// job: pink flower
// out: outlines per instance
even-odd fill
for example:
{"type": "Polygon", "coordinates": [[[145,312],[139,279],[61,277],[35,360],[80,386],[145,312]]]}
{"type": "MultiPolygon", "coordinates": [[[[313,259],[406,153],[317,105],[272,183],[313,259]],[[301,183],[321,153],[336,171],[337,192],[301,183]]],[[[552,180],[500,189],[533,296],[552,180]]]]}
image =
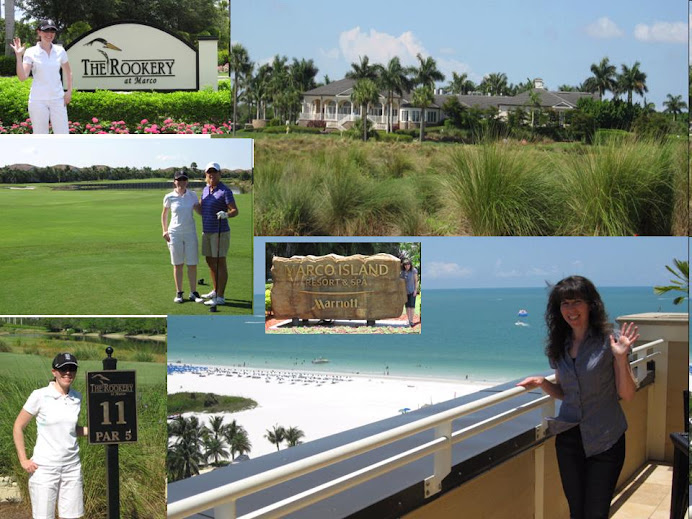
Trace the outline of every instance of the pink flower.
{"type": "Polygon", "coordinates": [[[92,132],[92,133],[96,131],[96,129],[92,127],[91,129],[90,127],[90,132],[92,132]]]}
{"type": "Polygon", "coordinates": [[[92,119],[92,123],[97,123],[99,122],[98,118],[94,117],[92,119]]]}
{"type": "Polygon", "coordinates": [[[148,120],[147,119],[143,119],[142,121],[141,119],[141,124],[143,124],[143,125],[148,123],[148,120]]]}

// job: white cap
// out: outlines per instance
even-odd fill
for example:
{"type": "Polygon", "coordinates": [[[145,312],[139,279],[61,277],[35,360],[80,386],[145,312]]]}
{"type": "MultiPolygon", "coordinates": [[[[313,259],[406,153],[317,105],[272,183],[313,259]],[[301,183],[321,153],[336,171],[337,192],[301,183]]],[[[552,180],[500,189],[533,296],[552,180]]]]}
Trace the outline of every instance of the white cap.
{"type": "Polygon", "coordinates": [[[220,172],[221,170],[220,166],[218,163],[214,162],[209,162],[205,167],[205,173],[210,169],[215,169],[215,170],[220,172]]]}

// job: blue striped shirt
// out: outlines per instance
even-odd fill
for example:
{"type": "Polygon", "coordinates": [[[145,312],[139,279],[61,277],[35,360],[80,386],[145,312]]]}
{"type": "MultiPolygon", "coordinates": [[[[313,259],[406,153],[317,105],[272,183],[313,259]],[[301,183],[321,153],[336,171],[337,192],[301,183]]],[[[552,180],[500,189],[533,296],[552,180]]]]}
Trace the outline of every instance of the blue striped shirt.
{"type": "Polygon", "coordinates": [[[218,220],[216,214],[220,211],[228,211],[228,204],[234,204],[234,197],[231,189],[226,186],[220,181],[211,193],[210,186],[205,186],[201,199],[201,204],[203,227],[203,233],[229,232],[230,228],[227,219],[218,220]]]}

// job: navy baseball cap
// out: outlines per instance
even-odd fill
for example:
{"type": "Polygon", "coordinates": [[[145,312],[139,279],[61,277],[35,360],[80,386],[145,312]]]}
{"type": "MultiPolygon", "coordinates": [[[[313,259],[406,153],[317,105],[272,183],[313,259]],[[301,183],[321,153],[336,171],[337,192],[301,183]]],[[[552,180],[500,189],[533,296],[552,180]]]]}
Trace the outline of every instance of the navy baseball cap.
{"type": "Polygon", "coordinates": [[[38,29],[41,31],[45,31],[49,29],[53,29],[57,31],[57,27],[54,21],[50,19],[45,19],[40,22],[39,25],[38,29]]]}

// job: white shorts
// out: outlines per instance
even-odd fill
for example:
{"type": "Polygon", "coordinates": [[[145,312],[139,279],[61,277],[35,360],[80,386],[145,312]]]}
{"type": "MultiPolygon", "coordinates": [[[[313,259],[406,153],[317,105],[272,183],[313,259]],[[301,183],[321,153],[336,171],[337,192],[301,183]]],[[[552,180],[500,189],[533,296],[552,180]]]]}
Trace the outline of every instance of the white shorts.
{"type": "Polygon", "coordinates": [[[29,477],[29,490],[32,507],[33,519],[55,519],[55,506],[57,500],[59,517],[63,519],[81,518],[84,514],[83,497],[83,487],[81,469],[81,463],[78,461],[67,465],[52,467],[42,465],[29,477]]]}
{"type": "Polygon", "coordinates": [[[178,265],[185,264],[189,266],[198,265],[198,240],[196,232],[188,232],[181,234],[169,234],[170,240],[168,244],[170,252],[172,265],[178,265]]]}
{"type": "Polygon", "coordinates": [[[28,105],[29,115],[31,119],[34,134],[49,134],[49,120],[54,134],[69,134],[69,128],[67,110],[64,101],[64,97],[52,100],[48,100],[30,101],[28,105]]]}

